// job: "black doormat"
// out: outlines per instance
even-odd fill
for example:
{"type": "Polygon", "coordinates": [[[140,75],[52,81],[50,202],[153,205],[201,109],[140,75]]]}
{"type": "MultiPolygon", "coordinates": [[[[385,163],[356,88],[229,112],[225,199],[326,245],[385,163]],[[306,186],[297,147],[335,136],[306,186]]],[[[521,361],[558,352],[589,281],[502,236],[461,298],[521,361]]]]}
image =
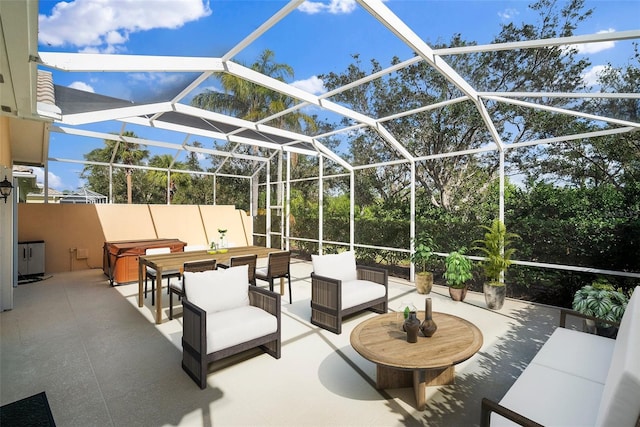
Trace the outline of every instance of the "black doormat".
{"type": "Polygon", "coordinates": [[[21,426],[22,427],[56,427],[45,392],[37,394],[0,407],[0,426],[5,427],[21,426]]]}

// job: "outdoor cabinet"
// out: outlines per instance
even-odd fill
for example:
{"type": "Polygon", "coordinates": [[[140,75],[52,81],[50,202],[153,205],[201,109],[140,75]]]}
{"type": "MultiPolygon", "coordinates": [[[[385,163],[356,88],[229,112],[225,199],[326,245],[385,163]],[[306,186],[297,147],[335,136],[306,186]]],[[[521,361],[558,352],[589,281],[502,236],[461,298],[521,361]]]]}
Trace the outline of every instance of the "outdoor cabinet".
{"type": "Polygon", "coordinates": [[[26,241],[18,243],[18,277],[24,277],[38,275],[43,275],[45,271],[45,241],[26,241]]]}

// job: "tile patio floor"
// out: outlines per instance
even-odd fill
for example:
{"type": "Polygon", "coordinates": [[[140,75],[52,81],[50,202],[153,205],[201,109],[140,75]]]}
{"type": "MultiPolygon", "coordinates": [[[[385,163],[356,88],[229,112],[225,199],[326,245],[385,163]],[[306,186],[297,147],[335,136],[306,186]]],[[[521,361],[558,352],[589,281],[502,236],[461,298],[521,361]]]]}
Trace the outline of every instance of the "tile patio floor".
{"type": "MultiPolygon", "coordinates": [[[[46,391],[57,426],[397,426],[401,425],[472,426],[479,424],[480,401],[483,396],[500,399],[558,323],[558,309],[509,299],[499,312],[486,310],[483,295],[470,292],[464,302],[452,302],[446,288],[435,286],[431,294],[434,310],[458,315],[476,324],[483,333],[484,343],[479,353],[456,367],[456,384],[427,389],[428,406],[425,411],[414,410],[413,389],[375,390],[375,365],[358,355],[349,344],[349,333],[358,323],[376,314],[366,312],[347,318],[340,336],[310,325],[310,263],[292,259],[293,305],[283,298],[282,338],[282,356],[279,360],[255,351],[209,366],[208,389],[202,390],[181,370],[181,307],[177,308],[178,317],[168,322],[168,298],[163,298],[165,321],[160,325],[154,325],[149,297],[142,308],[137,308],[137,283],[111,287],[100,269],[54,274],[47,280],[21,285],[14,289],[14,309],[0,314],[0,404],[6,404],[42,391],[46,391]]],[[[411,301],[422,310],[425,296],[417,294],[412,284],[398,278],[389,278],[389,307],[394,310],[403,301],[411,301]]]]}

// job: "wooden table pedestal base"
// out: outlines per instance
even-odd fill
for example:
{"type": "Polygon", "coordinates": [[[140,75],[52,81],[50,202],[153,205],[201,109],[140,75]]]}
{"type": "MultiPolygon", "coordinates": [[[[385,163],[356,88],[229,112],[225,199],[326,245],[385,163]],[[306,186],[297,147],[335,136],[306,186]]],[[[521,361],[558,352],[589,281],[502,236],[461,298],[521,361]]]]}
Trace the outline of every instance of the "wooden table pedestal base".
{"type": "Polygon", "coordinates": [[[455,383],[455,366],[441,369],[428,369],[406,370],[397,369],[381,365],[377,365],[376,376],[376,389],[383,389],[413,387],[416,400],[416,408],[421,411],[426,408],[426,392],[425,387],[430,386],[449,385],[455,383]]]}

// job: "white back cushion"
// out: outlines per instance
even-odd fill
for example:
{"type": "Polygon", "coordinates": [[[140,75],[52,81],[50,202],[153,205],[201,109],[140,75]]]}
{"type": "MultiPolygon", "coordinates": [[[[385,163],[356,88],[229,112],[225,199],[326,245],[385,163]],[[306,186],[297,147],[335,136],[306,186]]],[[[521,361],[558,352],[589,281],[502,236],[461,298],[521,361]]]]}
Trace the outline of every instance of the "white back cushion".
{"type": "Polygon", "coordinates": [[[636,287],[623,316],[617,336],[610,368],[607,376],[598,414],[596,425],[604,427],[613,426],[632,426],[636,425],[640,412],[640,286],[636,287]]]}
{"type": "Polygon", "coordinates": [[[249,305],[248,288],[248,265],[243,265],[226,269],[210,270],[202,272],[184,272],[184,285],[187,298],[191,302],[209,313],[232,309],[249,305]]]}
{"type": "Polygon", "coordinates": [[[312,261],[314,273],[318,275],[344,281],[352,281],[357,280],[357,276],[355,256],[354,251],[347,251],[339,254],[319,255],[312,255],[312,261]]]}

